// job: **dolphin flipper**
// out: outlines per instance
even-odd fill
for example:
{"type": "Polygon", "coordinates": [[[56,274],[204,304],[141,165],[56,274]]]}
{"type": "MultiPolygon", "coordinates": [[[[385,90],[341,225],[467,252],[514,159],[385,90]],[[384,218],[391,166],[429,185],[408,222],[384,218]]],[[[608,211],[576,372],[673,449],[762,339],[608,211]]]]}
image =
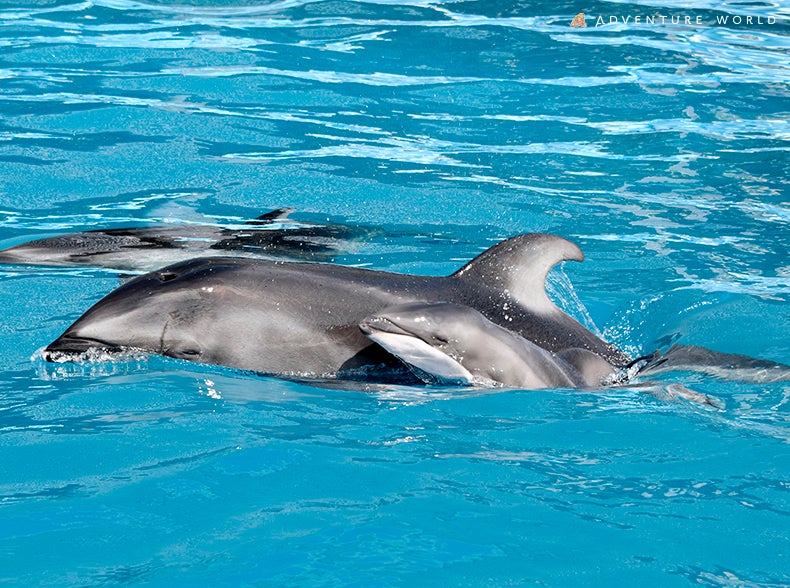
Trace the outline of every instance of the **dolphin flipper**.
{"type": "Polygon", "coordinates": [[[362,324],[361,328],[368,338],[402,361],[419,379],[428,384],[452,385],[472,385],[474,376],[459,363],[446,354],[431,346],[420,339],[410,335],[382,331],[366,330],[362,324]]]}

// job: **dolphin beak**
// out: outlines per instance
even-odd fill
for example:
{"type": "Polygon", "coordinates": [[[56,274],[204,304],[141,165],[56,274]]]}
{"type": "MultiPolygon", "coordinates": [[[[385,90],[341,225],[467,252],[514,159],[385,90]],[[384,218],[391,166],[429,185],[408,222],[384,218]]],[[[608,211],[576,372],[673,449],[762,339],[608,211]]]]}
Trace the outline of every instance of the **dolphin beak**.
{"type": "Polygon", "coordinates": [[[0,263],[7,264],[16,264],[25,263],[24,256],[19,254],[16,250],[16,247],[13,247],[0,251],[0,263]]]}
{"type": "Polygon", "coordinates": [[[69,356],[82,354],[91,349],[101,349],[110,352],[120,352],[122,347],[99,340],[72,336],[67,333],[65,333],[48,346],[42,353],[43,358],[47,361],[62,361],[64,356],[69,356]]]}
{"type": "Polygon", "coordinates": [[[403,329],[389,319],[382,316],[375,315],[364,319],[359,323],[359,327],[364,334],[368,335],[380,332],[411,336],[413,334],[403,329]]]}

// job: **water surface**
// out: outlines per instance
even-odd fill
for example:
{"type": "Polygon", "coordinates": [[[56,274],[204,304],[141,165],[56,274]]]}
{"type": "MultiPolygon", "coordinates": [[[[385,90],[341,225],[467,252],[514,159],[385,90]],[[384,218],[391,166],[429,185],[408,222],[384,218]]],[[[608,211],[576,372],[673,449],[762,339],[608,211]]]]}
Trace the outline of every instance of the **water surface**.
{"type": "MultiPolygon", "coordinates": [[[[531,3],[427,1],[132,2],[0,2],[0,241],[4,246],[63,232],[154,223],[237,222],[283,206],[295,206],[297,219],[375,227],[375,237],[335,261],[383,270],[446,275],[500,239],[524,232],[552,232],[573,240],[586,252],[584,264],[568,263],[550,278],[550,293],[570,313],[633,355],[678,342],[790,363],[788,147],[789,8],[785,2],[696,2],[694,8],[669,0],[531,3]],[[644,24],[645,16],[664,14],[669,24],[644,24]],[[693,16],[693,25],[671,24],[671,16],[693,16]],[[583,10],[588,28],[568,25],[583,10]]],[[[0,267],[0,583],[19,586],[194,585],[404,586],[635,585],[776,586],[790,584],[790,429],[788,384],[743,384],[696,374],[663,375],[654,397],[635,388],[594,392],[388,388],[368,393],[316,387],[161,358],[76,366],[44,364],[35,354],[120,281],[108,270],[0,267]],[[725,406],[719,411],[661,396],[674,383],[717,397],[725,406]]]]}

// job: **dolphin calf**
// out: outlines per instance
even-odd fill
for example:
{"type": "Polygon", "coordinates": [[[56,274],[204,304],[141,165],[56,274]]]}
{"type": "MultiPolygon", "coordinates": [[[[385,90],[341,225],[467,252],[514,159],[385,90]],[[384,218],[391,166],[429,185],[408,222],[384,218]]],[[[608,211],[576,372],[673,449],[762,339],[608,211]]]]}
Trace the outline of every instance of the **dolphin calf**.
{"type": "Polygon", "coordinates": [[[228,255],[257,257],[264,256],[301,260],[326,261],[348,249],[350,242],[364,238],[365,230],[346,226],[297,222],[287,217],[294,209],[284,208],[272,211],[242,225],[231,227],[200,224],[176,225],[93,230],[34,240],[0,251],[0,263],[58,266],[79,266],[102,267],[130,272],[146,272],[177,262],[199,257],[228,255]]]}
{"type": "Polygon", "coordinates": [[[477,311],[469,307],[444,302],[434,303],[416,302],[387,308],[363,320],[359,326],[367,336],[411,367],[417,377],[427,383],[455,384],[484,386],[499,385],[523,389],[554,388],[598,388],[615,373],[614,367],[600,356],[584,348],[569,348],[553,353],[520,336],[488,320],[477,311]]]}
{"type": "MultiPolygon", "coordinates": [[[[402,361],[422,382],[429,383],[491,386],[500,385],[523,389],[554,388],[588,388],[624,384],[633,379],[668,372],[700,372],[725,380],[754,383],[790,382],[790,366],[775,362],[736,354],[724,353],[693,345],[674,345],[663,353],[659,351],[636,360],[627,366],[616,366],[584,348],[570,348],[554,353],[548,351],[516,334],[493,323],[472,308],[443,302],[437,303],[416,302],[389,307],[362,320],[359,327],[367,336],[402,361]]],[[[716,405],[709,397],[676,386],[674,394],[698,402],[716,405]]]]}
{"type": "MultiPolygon", "coordinates": [[[[552,266],[566,260],[583,261],[582,251],[572,242],[550,234],[525,234],[508,239],[487,250],[448,277],[408,275],[316,263],[276,262],[262,259],[219,257],[190,260],[132,279],[99,301],[44,350],[44,358],[51,361],[66,361],[94,348],[116,353],[131,349],[282,376],[322,378],[378,378],[380,365],[393,365],[393,356],[359,330],[364,320],[389,307],[409,303],[445,302],[472,308],[492,323],[508,330],[555,356],[545,369],[575,365],[561,354],[582,350],[615,367],[627,364],[631,358],[581,325],[551,302],[545,292],[545,279],[552,266]]],[[[573,382],[579,370],[577,366],[568,378],[573,382]]],[[[544,355],[530,348],[532,356],[544,355]]]]}

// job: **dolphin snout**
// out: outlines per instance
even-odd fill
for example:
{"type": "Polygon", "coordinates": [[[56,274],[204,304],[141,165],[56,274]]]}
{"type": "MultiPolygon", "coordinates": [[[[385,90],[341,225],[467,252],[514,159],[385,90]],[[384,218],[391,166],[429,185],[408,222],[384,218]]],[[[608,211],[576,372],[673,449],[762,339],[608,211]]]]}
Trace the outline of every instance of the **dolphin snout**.
{"type": "Polygon", "coordinates": [[[92,349],[99,349],[111,352],[119,352],[123,349],[117,345],[109,343],[96,339],[72,336],[67,333],[57,339],[44,350],[42,354],[43,359],[50,362],[57,361],[62,361],[64,356],[70,356],[82,354],[92,349]]]}
{"type": "Polygon", "coordinates": [[[364,319],[359,323],[359,327],[364,334],[369,335],[379,332],[411,336],[414,334],[397,325],[392,319],[382,315],[373,315],[364,319]]]}

